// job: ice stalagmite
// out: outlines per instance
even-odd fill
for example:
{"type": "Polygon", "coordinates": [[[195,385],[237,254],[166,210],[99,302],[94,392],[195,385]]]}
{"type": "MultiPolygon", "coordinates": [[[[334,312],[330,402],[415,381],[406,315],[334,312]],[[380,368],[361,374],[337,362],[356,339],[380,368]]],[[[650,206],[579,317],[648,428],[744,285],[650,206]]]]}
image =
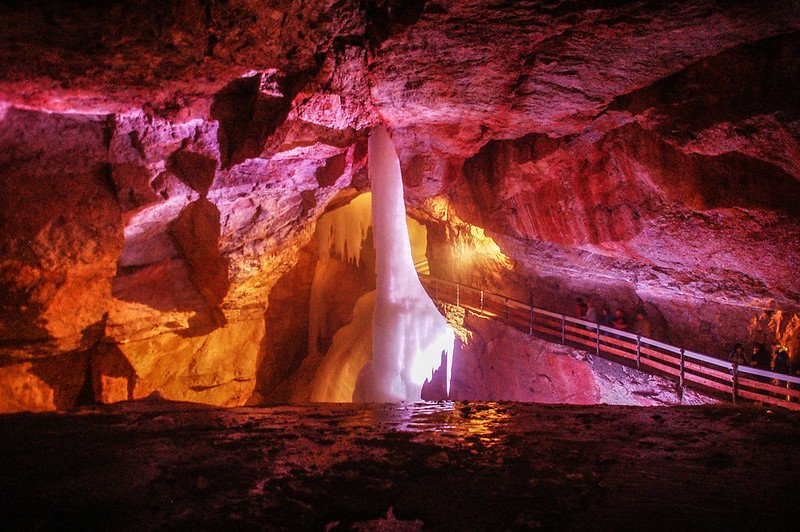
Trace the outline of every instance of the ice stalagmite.
{"type": "Polygon", "coordinates": [[[420,400],[422,384],[441,364],[443,351],[447,357],[446,379],[448,390],[451,373],[454,334],[421,285],[413,262],[407,227],[402,181],[399,160],[387,131],[378,125],[372,132],[369,139],[369,172],[372,190],[372,221],[376,260],[377,291],[373,319],[372,360],[365,365],[359,376],[353,397],[355,401],[383,402],[420,400]]]}

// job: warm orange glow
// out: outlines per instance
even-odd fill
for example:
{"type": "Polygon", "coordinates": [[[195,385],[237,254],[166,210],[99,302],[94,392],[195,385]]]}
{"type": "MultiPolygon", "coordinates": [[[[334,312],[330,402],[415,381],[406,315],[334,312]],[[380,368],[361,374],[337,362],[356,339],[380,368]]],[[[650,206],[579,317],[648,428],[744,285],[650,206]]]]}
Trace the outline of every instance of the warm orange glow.
{"type": "Polygon", "coordinates": [[[487,448],[502,443],[500,435],[504,432],[498,430],[498,426],[507,423],[509,419],[508,413],[503,410],[491,407],[481,410],[473,411],[471,407],[464,407],[453,411],[449,415],[450,424],[443,427],[443,431],[459,439],[474,442],[478,442],[487,448]]]}
{"type": "Polygon", "coordinates": [[[381,408],[362,412],[367,424],[379,426],[389,426],[398,431],[416,433],[425,433],[426,438],[448,445],[455,441],[466,442],[468,446],[480,446],[489,448],[502,443],[508,432],[505,427],[512,418],[503,406],[495,404],[465,405],[448,403],[434,403],[422,404],[418,403],[413,405],[405,405],[389,409],[381,408]]]}
{"type": "Polygon", "coordinates": [[[353,320],[337,331],[330,347],[317,370],[312,383],[311,400],[315,402],[351,402],[359,373],[372,356],[372,317],[375,301],[375,291],[371,291],[359,298],[353,311],[353,320]]]}
{"type": "Polygon", "coordinates": [[[426,207],[431,216],[438,220],[449,223],[450,231],[448,240],[452,242],[452,255],[455,265],[460,271],[478,264],[493,269],[506,269],[511,267],[511,262],[492,238],[486,234],[483,228],[461,220],[450,207],[449,200],[441,195],[428,200],[426,207]]]}
{"type": "Polygon", "coordinates": [[[447,221],[449,214],[449,204],[447,199],[440,196],[428,199],[427,206],[433,217],[442,221],[447,221]]]}
{"type": "Polygon", "coordinates": [[[467,268],[478,264],[493,263],[493,268],[511,268],[511,262],[492,238],[486,235],[483,228],[462,222],[458,226],[459,230],[453,244],[453,257],[459,269],[467,268]]]}
{"type": "Polygon", "coordinates": [[[426,254],[427,250],[427,230],[426,226],[407,216],[406,218],[411,246],[412,258],[418,273],[429,274],[430,270],[426,254]]]}
{"type": "Polygon", "coordinates": [[[368,192],[356,197],[345,206],[333,210],[321,216],[317,222],[316,229],[316,236],[320,253],[323,258],[329,258],[334,257],[358,265],[361,260],[361,250],[371,224],[372,200],[372,194],[368,192]]]}
{"type": "MultiPolygon", "coordinates": [[[[315,234],[320,252],[325,258],[335,258],[358,265],[361,260],[361,251],[371,225],[372,197],[371,192],[366,192],[356,197],[344,206],[333,210],[321,216],[317,222],[315,234]]],[[[407,222],[412,251],[412,257],[419,273],[430,274],[426,256],[427,244],[427,229],[425,225],[407,216],[407,222]]]]}
{"type": "Polygon", "coordinates": [[[504,411],[489,409],[478,413],[470,417],[470,423],[464,425],[469,435],[480,436],[480,440],[486,447],[499,443],[500,439],[496,429],[497,425],[507,422],[510,416],[504,411]]]}

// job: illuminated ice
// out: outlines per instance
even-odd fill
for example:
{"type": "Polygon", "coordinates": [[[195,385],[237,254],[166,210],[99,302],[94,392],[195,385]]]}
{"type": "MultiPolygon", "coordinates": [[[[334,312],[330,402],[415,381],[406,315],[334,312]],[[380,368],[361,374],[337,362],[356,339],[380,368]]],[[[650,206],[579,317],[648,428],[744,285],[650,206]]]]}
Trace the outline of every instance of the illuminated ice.
{"type": "Polygon", "coordinates": [[[373,317],[372,360],[366,364],[359,375],[353,396],[353,401],[383,402],[420,400],[422,385],[442,363],[442,352],[446,353],[446,380],[448,392],[451,374],[454,334],[421,285],[413,262],[408,232],[399,160],[387,131],[379,126],[372,131],[369,140],[369,170],[372,192],[372,221],[376,260],[377,292],[373,317]]]}

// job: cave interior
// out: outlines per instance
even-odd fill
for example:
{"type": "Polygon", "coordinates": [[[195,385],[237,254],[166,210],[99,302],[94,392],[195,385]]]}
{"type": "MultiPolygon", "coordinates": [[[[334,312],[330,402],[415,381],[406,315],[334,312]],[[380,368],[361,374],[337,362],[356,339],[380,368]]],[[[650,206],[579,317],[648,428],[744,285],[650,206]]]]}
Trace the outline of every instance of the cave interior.
{"type": "MultiPolygon", "coordinates": [[[[399,163],[412,265],[421,278],[480,290],[481,311],[485,293],[574,318],[578,300],[617,314],[628,331],[724,361],[736,344],[787,348],[788,372],[800,365],[800,6],[795,0],[581,1],[405,0],[272,0],[106,1],[3,1],[0,10],[0,421],[8,425],[10,457],[25,456],[25,438],[61,437],[78,457],[79,412],[95,412],[98,441],[110,439],[103,412],[124,412],[130,434],[156,430],[147,415],[165,408],[180,429],[213,431],[255,415],[258,430],[277,431],[280,418],[303,419],[305,439],[329,435],[306,416],[347,418],[337,449],[359,444],[352,434],[379,425],[380,444],[406,455],[387,465],[398,485],[379,489],[375,504],[354,503],[342,525],[476,528],[579,527],[592,523],[598,504],[571,520],[573,488],[590,498],[607,488],[583,469],[570,471],[565,485],[527,484],[530,497],[554,498],[558,511],[525,517],[516,498],[507,513],[464,513],[419,513],[419,498],[395,498],[404,466],[420,459],[450,482],[463,480],[472,451],[503,448],[506,461],[532,441],[508,426],[513,417],[527,427],[587,424],[573,455],[583,457],[603,430],[585,420],[598,415],[616,435],[638,423],[657,433],[658,419],[668,418],[674,429],[716,425],[738,443],[735,451],[716,451],[717,439],[698,442],[693,457],[720,476],[730,467],[775,467],[772,459],[732,465],[730,455],[778,440],[788,464],[800,465],[798,419],[782,409],[771,429],[769,405],[736,404],[715,389],[682,390],[666,375],[533,334],[527,334],[452,302],[436,302],[455,335],[455,348],[425,383],[423,398],[448,401],[410,413],[401,406],[329,405],[384,396],[358,395],[361,370],[376,364],[374,315],[381,306],[381,262],[374,219],[369,133],[385,127],[399,163]],[[389,436],[439,433],[423,444],[445,448],[443,457],[389,436]],[[585,405],[543,411],[518,403],[585,405]],[[656,411],[602,410],[609,405],[653,407],[656,411]],[[30,413],[59,412],[64,418],[24,417],[30,413]]],[[[276,518],[270,505],[261,508],[277,528],[338,526],[336,506],[289,494],[280,473],[270,470],[281,505],[306,500],[291,519],[276,518]]],[[[121,523],[151,527],[215,526],[218,515],[198,507],[187,490],[181,504],[196,511],[198,522],[161,513],[145,522],[132,510],[121,523]]],[[[43,494],[33,480],[14,501],[22,506],[3,517],[9,524],[34,523],[43,494]]],[[[50,520],[105,527],[109,521],[80,521],[87,509],[71,500],[51,509],[50,520]]],[[[712,528],[724,521],[721,495],[704,484],[704,523],[712,528]]],[[[755,475],[747,489],[787,489],[788,479],[755,475]]],[[[545,478],[545,473],[524,468],[487,500],[501,500],[522,476],[545,478]]],[[[196,491],[208,494],[214,473],[190,470],[196,491]]],[[[346,478],[333,454],[324,452],[329,483],[346,478]]],[[[676,526],[689,525],[663,508],[642,506],[676,526]]],[[[113,489],[109,502],[131,498],[142,513],[148,501],[113,489]]],[[[625,530],[621,510],[598,521],[625,530]]],[[[370,456],[356,469],[373,483],[381,476],[369,470],[370,456]]],[[[23,471],[17,466],[0,480],[16,486],[23,471]]],[[[690,467],[670,485],[697,480],[690,467]]],[[[493,479],[492,466],[481,461],[476,473],[493,479]]],[[[158,454],[158,441],[146,438],[138,445],[158,454]]],[[[290,447],[271,450],[291,465],[290,447]]],[[[132,460],[129,449],[101,460],[132,460]]],[[[97,494],[105,481],[94,479],[86,489],[97,494]]],[[[469,504],[485,508],[477,491],[469,504]]],[[[240,438],[255,438],[238,425],[240,438]]]]}

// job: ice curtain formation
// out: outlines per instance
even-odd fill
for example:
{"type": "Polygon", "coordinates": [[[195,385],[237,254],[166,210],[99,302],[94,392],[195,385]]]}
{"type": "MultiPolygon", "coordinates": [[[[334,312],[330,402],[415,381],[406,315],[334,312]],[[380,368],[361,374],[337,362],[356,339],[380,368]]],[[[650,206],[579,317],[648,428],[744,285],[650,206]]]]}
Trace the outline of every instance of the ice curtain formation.
{"type": "Polygon", "coordinates": [[[400,165],[396,152],[388,133],[382,126],[376,126],[369,137],[368,167],[372,188],[372,220],[376,258],[377,291],[373,316],[372,359],[362,369],[357,381],[354,400],[375,402],[419,400],[423,384],[446,358],[447,372],[446,378],[448,391],[451,374],[454,334],[421,285],[412,257],[407,225],[400,165]]]}

